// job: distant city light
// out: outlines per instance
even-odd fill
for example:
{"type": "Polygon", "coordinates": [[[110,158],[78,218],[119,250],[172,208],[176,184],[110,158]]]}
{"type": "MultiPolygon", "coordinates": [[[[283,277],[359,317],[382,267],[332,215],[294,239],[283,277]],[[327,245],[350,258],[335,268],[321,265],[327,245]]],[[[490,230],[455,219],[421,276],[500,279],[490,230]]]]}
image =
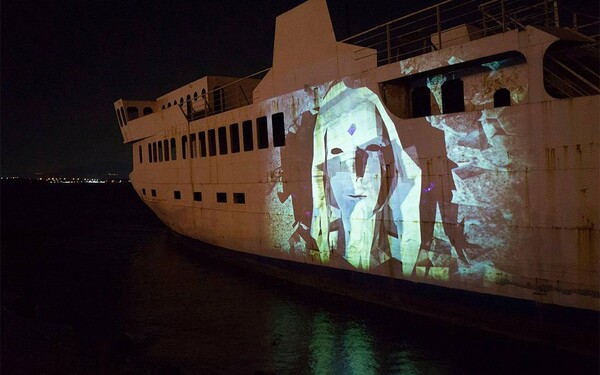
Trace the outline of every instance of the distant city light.
{"type": "MultiPolygon", "coordinates": [[[[2,176],[0,180],[4,181],[7,180],[11,180],[38,181],[48,183],[75,184],[105,184],[110,183],[114,184],[123,183],[130,183],[129,179],[110,178],[106,179],[88,178],[83,178],[75,177],[71,178],[61,177],[42,177],[30,178],[15,176],[2,176]]],[[[116,176],[116,174],[108,174],[111,175],[116,176]]]]}

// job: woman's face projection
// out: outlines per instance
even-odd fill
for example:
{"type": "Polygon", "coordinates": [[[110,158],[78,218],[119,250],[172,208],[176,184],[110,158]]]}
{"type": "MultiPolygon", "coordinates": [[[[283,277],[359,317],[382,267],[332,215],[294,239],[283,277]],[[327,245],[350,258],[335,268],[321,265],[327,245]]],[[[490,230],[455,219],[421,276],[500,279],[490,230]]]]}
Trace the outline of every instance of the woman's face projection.
{"type": "Polygon", "coordinates": [[[384,141],[372,105],[370,111],[360,110],[362,106],[342,115],[335,124],[328,129],[326,135],[327,162],[327,173],[333,205],[339,208],[345,232],[345,239],[346,259],[356,267],[368,269],[371,245],[373,241],[376,213],[379,208],[378,201],[382,184],[381,178],[382,174],[383,153],[384,141]]]}
{"type": "Polygon", "coordinates": [[[366,219],[372,217],[376,211],[381,185],[381,172],[383,140],[375,120],[375,114],[371,113],[365,113],[361,116],[348,116],[336,126],[328,129],[326,137],[327,151],[327,172],[332,193],[343,218],[359,218],[366,219]]]}
{"type": "Polygon", "coordinates": [[[411,196],[419,193],[420,187],[414,180],[420,177],[420,170],[403,151],[392,120],[388,115],[376,94],[367,88],[348,88],[343,81],[331,86],[320,104],[313,134],[312,189],[313,197],[313,219],[311,223],[311,235],[319,249],[322,263],[329,262],[331,254],[343,256],[345,260],[357,269],[369,270],[382,264],[392,257],[411,257],[418,249],[419,230],[418,225],[418,196],[411,196]],[[397,179],[401,170],[403,179],[397,179]],[[398,237],[399,228],[403,235],[398,237]]]}

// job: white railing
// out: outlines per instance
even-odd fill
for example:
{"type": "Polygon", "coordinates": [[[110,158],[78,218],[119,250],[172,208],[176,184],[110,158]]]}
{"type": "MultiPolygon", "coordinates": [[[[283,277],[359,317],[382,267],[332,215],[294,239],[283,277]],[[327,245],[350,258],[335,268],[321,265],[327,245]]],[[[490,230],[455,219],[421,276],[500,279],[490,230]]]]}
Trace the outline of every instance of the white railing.
{"type": "Polygon", "coordinates": [[[446,31],[462,25],[468,25],[468,31],[471,37],[475,38],[523,28],[528,25],[550,26],[557,27],[568,25],[589,36],[598,35],[598,20],[584,15],[563,11],[564,16],[559,15],[559,5],[557,0],[540,0],[533,2],[529,0],[493,0],[485,2],[473,0],[461,1],[448,0],[401,17],[345,39],[344,42],[376,50],[378,65],[387,64],[430,52],[455,42],[446,35],[442,39],[442,34],[446,31]]]}

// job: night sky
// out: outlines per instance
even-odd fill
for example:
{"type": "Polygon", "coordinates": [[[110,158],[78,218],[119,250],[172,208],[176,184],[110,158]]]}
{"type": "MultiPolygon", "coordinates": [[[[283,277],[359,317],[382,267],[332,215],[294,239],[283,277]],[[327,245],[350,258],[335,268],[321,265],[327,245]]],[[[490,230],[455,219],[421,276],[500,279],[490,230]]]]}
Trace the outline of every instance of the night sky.
{"type": "MultiPolygon", "coordinates": [[[[118,99],[153,99],[187,83],[207,75],[244,76],[271,66],[275,17],[303,1],[297,0],[146,1],[3,1],[1,7],[1,176],[28,175],[38,172],[56,173],[76,167],[86,167],[109,162],[130,164],[130,146],[123,144],[112,105],[118,99]]],[[[329,0],[328,5],[338,40],[435,2],[431,1],[399,1],[371,0],[367,1],[329,0]]],[[[597,1],[582,1],[592,7],[597,1]]]]}

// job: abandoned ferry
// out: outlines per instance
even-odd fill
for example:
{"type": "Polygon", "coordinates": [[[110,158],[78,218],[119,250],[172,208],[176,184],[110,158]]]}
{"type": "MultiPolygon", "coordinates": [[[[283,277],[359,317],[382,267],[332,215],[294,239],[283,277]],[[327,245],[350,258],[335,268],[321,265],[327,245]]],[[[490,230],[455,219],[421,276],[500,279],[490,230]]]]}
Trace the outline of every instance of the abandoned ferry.
{"type": "Polygon", "coordinates": [[[118,100],[113,104],[125,144],[133,146],[133,169],[129,178],[140,197],[168,227],[180,235],[214,245],[213,251],[256,260],[267,269],[293,269],[291,280],[362,299],[498,331],[513,332],[524,316],[532,318],[538,337],[567,334],[570,328],[549,330],[551,312],[539,319],[541,308],[596,317],[595,336],[600,302],[599,273],[600,222],[599,153],[600,96],[598,69],[598,22],[588,34],[582,25],[561,28],[555,1],[442,2],[341,41],[336,40],[325,0],[310,0],[277,17],[272,68],[246,78],[207,76],[150,101],[118,100]],[[301,26],[307,18],[312,20],[310,29],[301,26]]]}

